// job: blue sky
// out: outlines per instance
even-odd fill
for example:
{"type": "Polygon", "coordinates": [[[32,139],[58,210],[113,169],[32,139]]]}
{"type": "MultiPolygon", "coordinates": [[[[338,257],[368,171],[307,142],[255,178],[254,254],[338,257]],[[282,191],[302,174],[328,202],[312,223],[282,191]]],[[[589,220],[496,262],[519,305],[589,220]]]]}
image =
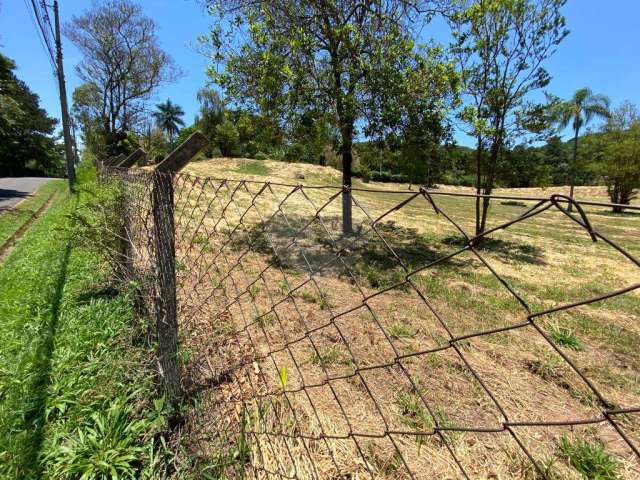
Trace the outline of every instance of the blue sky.
{"type": "MultiPolygon", "coordinates": [[[[614,0],[607,2],[599,0],[569,0],[564,10],[571,33],[560,46],[558,52],[545,64],[554,79],[547,90],[561,97],[569,97],[577,88],[588,86],[596,92],[608,95],[615,105],[626,99],[640,105],[640,50],[637,37],[640,32],[640,0],[614,0]]],[[[207,59],[196,51],[197,36],[207,32],[210,20],[197,0],[145,0],[140,2],[148,16],[152,17],[158,25],[161,45],[173,58],[185,74],[176,84],[165,86],[157,94],[158,101],[168,98],[182,106],[186,113],[187,123],[192,120],[197,111],[196,91],[205,84],[207,59]]],[[[59,104],[56,85],[43,49],[38,39],[27,9],[27,0],[0,0],[0,50],[18,63],[18,74],[41,98],[42,104],[51,116],[59,117],[59,104]]],[[[63,39],[63,47],[69,99],[74,87],[80,84],[73,68],[82,57],[68,40],[63,39]]],[[[63,23],[80,14],[92,3],[88,0],[60,0],[61,16],[63,23]]],[[[459,143],[468,144],[468,139],[458,134],[459,143]]]]}

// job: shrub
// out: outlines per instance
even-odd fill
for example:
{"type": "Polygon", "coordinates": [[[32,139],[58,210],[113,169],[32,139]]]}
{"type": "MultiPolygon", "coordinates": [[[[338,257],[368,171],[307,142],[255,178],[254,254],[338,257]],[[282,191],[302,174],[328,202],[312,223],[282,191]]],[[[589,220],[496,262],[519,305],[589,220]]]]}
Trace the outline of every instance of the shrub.
{"type": "Polygon", "coordinates": [[[387,171],[375,171],[371,173],[371,179],[375,181],[385,182],[408,183],[409,179],[408,176],[401,174],[395,174],[391,172],[387,171]]]}

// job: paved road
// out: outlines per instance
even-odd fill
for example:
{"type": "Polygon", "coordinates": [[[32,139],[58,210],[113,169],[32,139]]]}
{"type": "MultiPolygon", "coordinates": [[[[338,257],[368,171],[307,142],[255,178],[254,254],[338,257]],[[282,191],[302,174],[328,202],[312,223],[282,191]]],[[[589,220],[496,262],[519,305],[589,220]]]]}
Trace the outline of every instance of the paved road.
{"type": "Polygon", "coordinates": [[[26,177],[14,178],[7,177],[3,178],[0,178],[0,212],[9,209],[23,199],[28,197],[42,184],[50,180],[50,178],[34,177],[26,177]]]}

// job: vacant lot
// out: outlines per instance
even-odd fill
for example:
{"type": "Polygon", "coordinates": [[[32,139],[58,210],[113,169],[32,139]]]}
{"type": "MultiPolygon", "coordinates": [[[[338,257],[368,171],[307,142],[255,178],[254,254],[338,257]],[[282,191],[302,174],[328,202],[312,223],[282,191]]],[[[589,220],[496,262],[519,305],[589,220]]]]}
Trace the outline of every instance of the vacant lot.
{"type": "MultiPolygon", "coordinates": [[[[594,242],[588,231],[554,206],[489,235],[482,244],[470,250],[463,233],[473,233],[475,199],[434,194],[432,200],[405,185],[358,183],[354,186],[380,190],[353,192],[354,237],[341,237],[339,190],[308,187],[340,183],[337,170],[298,164],[223,159],[191,164],[186,170],[194,175],[232,179],[228,181],[182,176],[176,180],[178,240],[179,302],[186,369],[198,402],[185,427],[192,441],[188,448],[203,459],[204,471],[230,475],[239,469],[258,479],[276,475],[300,478],[460,478],[498,478],[635,478],[640,474],[637,453],[640,438],[640,340],[640,295],[637,289],[640,270],[633,257],[640,256],[640,213],[613,214],[603,207],[584,207],[591,228],[630,253],[626,256],[602,239],[594,242]],[[542,315],[538,313],[623,290],[627,293],[542,315]],[[277,183],[308,185],[301,189],[277,183]],[[270,183],[244,183],[240,178],[270,183]]],[[[489,228],[518,218],[537,203],[530,200],[493,200],[489,228]]],[[[549,197],[557,189],[498,190],[496,194],[549,197]]],[[[606,201],[603,188],[579,187],[577,198],[606,201]]],[[[442,187],[435,192],[452,192],[452,188],[442,187]]]]}

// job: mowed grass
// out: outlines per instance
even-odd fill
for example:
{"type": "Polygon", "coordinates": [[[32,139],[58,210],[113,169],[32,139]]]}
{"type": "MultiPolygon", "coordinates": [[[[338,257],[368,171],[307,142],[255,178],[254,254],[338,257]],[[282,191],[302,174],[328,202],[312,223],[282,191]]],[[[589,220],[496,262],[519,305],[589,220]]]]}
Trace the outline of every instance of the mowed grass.
{"type": "Polygon", "coordinates": [[[78,198],[63,193],[46,213],[29,229],[0,269],[0,425],[0,478],[14,479],[35,478],[156,478],[164,468],[156,442],[165,428],[167,411],[162,400],[155,392],[148,347],[137,341],[132,300],[126,289],[117,291],[109,283],[110,271],[100,254],[74,244],[70,228],[76,208],[93,197],[91,184],[83,184],[78,198]]]}
{"type": "MultiPolygon", "coordinates": [[[[210,184],[211,195],[197,191],[184,198],[182,212],[204,222],[182,220],[178,223],[203,240],[183,258],[185,283],[192,268],[221,280],[220,290],[241,298],[244,308],[257,308],[264,319],[271,308],[279,316],[272,322],[254,321],[256,338],[265,338],[258,348],[268,349],[287,338],[290,355],[303,360],[298,365],[276,354],[268,356],[277,366],[269,377],[277,388],[278,369],[286,368],[289,385],[312,384],[324,375],[348,375],[354,368],[401,360],[413,383],[403,386],[402,375],[389,375],[378,369],[366,388],[380,404],[396,406],[382,418],[367,403],[362,387],[344,391],[340,409],[346,404],[359,411],[350,418],[357,431],[374,431],[387,422],[406,427],[430,407],[431,411],[414,430],[427,431],[434,425],[501,428],[500,416],[484,389],[489,389],[511,421],[556,422],[599,418],[603,408],[637,408],[640,402],[640,296],[638,290],[532,318],[547,338],[526,322],[529,315],[607,295],[640,282],[640,267],[602,240],[593,243],[587,231],[554,206],[536,216],[492,233],[474,252],[465,249],[446,261],[440,260],[466,246],[464,236],[447,216],[468,234],[473,235],[475,199],[437,194],[450,192],[471,193],[471,189],[442,186],[434,191],[433,200],[444,214],[436,212],[428,199],[405,185],[356,182],[355,187],[380,190],[353,192],[354,237],[343,238],[340,231],[341,202],[334,189],[307,189],[302,192],[274,184],[256,196],[262,184],[210,184]],[[603,403],[555,349],[566,355],[607,401],[603,403]],[[453,341],[469,365],[449,353],[419,353],[449,346],[453,341]],[[320,345],[309,351],[299,339],[306,333],[320,345]],[[224,280],[233,267],[238,273],[234,283],[224,280]],[[249,244],[253,252],[243,257],[239,268],[234,266],[249,244]],[[362,411],[368,411],[369,430],[362,426],[362,411]],[[308,283],[308,270],[316,270],[315,283],[308,283]],[[219,259],[215,268],[207,268],[208,260],[219,259]],[[233,241],[218,254],[228,235],[233,241]],[[345,246],[338,262],[335,253],[345,246]],[[362,308],[363,295],[371,297],[362,308]],[[407,397],[416,400],[408,409],[407,397]],[[191,254],[198,263],[189,264],[191,254]]],[[[636,478],[640,473],[637,457],[606,422],[583,428],[545,427],[515,430],[518,440],[529,449],[549,478],[636,478]]],[[[464,434],[449,437],[461,463],[481,477],[536,478],[529,461],[512,441],[499,436],[464,434]]],[[[269,174],[238,171],[247,160],[216,159],[189,165],[185,171],[198,176],[311,185],[339,185],[340,173],[327,167],[262,161],[269,174]]],[[[640,213],[613,214],[605,207],[585,206],[590,226],[636,258],[640,255],[640,213]]],[[[488,228],[514,220],[536,204],[528,196],[548,198],[553,193],[567,194],[566,187],[496,191],[521,199],[492,201],[488,228]]],[[[400,454],[413,472],[457,478],[457,469],[436,460],[451,457],[442,444],[420,441],[418,448],[400,447],[400,454]]],[[[640,436],[640,415],[634,413],[616,417],[619,426],[635,443],[640,436]]],[[[224,311],[225,335],[248,328],[243,311],[224,311]]],[[[318,415],[329,425],[340,424],[344,415],[324,396],[316,401],[326,406],[318,415]]],[[[607,202],[604,187],[577,187],[577,198],[607,202]]],[[[393,451],[373,444],[370,460],[393,457],[393,451]]],[[[391,473],[379,469],[378,478],[403,478],[398,471],[391,473]]],[[[301,403],[297,415],[316,415],[301,403]]]]}
{"type": "Polygon", "coordinates": [[[61,194],[66,188],[64,179],[53,179],[44,184],[30,197],[22,201],[12,209],[0,213],[0,247],[33,216],[36,211],[47,201],[52,194],[57,195],[61,194]]]}

